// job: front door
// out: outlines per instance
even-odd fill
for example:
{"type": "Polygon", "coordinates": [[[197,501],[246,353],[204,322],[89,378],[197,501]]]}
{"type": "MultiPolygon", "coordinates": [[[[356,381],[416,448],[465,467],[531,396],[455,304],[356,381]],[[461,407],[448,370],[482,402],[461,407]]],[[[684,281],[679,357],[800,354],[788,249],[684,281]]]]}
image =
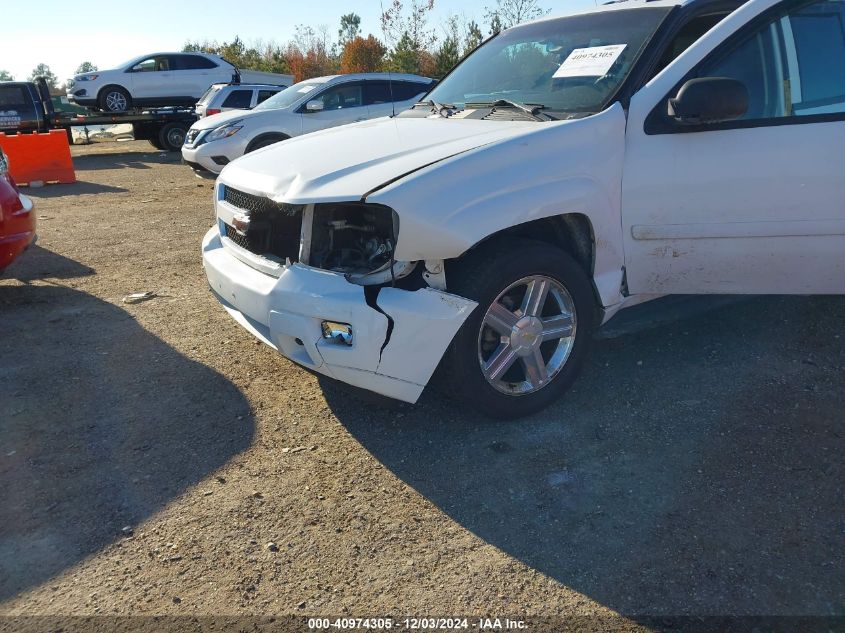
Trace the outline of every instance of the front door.
{"type": "Polygon", "coordinates": [[[622,193],[622,207],[627,280],[630,293],[845,293],[845,71],[845,2],[839,0],[779,3],[741,29],[737,15],[730,16],[639,92],[630,103],[622,193]],[[707,125],[689,125],[672,120],[667,113],[667,102],[687,79],[695,77],[730,77],[744,82],[750,100],[747,113],[737,120],[707,125]],[[736,33],[714,48],[716,37],[727,35],[733,29],[736,33]],[[709,46],[708,52],[696,55],[695,47],[709,46]]]}
{"type": "Polygon", "coordinates": [[[168,56],[161,55],[146,59],[133,66],[129,75],[131,83],[132,95],[133,99],[154,99],[164,97],[174,96],[174,84],[168,56]]]}
{"type": "Polygon", "coordinates": [[[308,112],[304,105],[302,109],[302,132],[307,133],[319,130],[364,120],[368,118],[367,107],[364,103],[363,82],[349,82],[327,88],[311,100],[322,100],[324,110],[308,112]]]}

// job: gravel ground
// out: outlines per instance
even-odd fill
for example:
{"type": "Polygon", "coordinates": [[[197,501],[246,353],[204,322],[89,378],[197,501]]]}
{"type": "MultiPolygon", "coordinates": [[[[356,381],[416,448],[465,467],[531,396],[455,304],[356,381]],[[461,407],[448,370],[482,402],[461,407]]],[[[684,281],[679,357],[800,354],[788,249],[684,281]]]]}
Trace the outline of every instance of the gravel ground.
{"type": "Polygon", "coordinates": [[[634,622],[646,615],[845,615],[845,516],[843,500],[845,297],[672,298],[628,311],[598,337],[586,369],[570,394],[551,409],[526,420],[504,423],[482,419],[428,389],[418,406],[383,406],[311,375],[256,342],[227,316],[207,290],[199,255],[200,240],[212,220],[211,183],[141,141],[73,149],[79,183],[30,190],[39,216],[39,244],[7,271],[0,292],[0,614],[204,614],[584,616],[622,614],[634,622]],[[123,295],[150,290],[157,298],[134,305],[122,304],[123,295]]]}

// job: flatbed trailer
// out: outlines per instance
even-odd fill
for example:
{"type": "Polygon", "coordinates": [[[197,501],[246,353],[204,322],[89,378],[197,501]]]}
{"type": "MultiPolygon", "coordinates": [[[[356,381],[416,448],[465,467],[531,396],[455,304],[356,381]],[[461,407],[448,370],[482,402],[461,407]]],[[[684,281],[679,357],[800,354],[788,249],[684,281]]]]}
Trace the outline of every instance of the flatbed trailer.
{"type": "Polygon", "coordinates": [[[72,115],[56,113],[50,120],[50,129],[69,129],[73,127],[84,127],[121,124],[131,124],[133,128],[133,135],[136,140],[148,140],[155,148],[170,151],[180,150],[188,130],[197,119],[194,109],[176,108],[157,108],[159,109],[110,114],[96,113],[89,115],[72,115]]]}
{"type": "Polygon", "coordinates": [[[182,107],[167,107],[118,113],[107,113],[75,114],[55,111],[46,82],[41,77],[32,82],[0,82],[0,131],[8,134],[44,132],[54,129],[65,129],[71,140],[71,128],[121,124],[131,124],[135,140],[148,140],[155,148],[170,151],[180,150],[188,130],[197,119],[194,109],[182,107]]]}

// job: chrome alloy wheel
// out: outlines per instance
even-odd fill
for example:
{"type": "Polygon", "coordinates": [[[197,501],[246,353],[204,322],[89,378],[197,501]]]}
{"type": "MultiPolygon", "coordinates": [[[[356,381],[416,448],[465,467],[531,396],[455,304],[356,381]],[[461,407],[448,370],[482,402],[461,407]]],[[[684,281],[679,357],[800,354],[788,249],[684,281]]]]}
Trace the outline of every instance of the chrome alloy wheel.
{"type": "Polygon", "coordinates": [[[566,288],[553,278],[541,275],[531,275],[515,282],[506,288],[489,307],[483,319],[478,339],[478,357],[482,372],[488,383],[498,391],[516,396],[534,393],[550,383],[565,365],[574,345],[577,324],[573,300],[566,288]]]}
{"type": "Polygon", "coordinates": [[[105,101],[108,110],[114,112],[121,112],[127,109],[127,101],[125,96],[121,91],[114,90],[107,93],[105,101]]]}

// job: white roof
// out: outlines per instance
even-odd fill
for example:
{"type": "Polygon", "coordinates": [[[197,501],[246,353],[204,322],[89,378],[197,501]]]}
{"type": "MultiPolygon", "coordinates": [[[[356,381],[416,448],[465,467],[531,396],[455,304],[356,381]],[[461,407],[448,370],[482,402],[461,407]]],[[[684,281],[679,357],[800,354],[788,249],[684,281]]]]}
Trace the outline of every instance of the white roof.
{"type": "Polygon", "coordinates": [[[317,77],[304,80],[300,83],[310,82],[315,83],[327,83],[331,81],[341,80],[348,81],[346,80],[378,79],[400,81],[430,82],[432,79],[418,75],[402,73],[389,73],[383,72],[381,73],[355,73],[317,77]]]}

